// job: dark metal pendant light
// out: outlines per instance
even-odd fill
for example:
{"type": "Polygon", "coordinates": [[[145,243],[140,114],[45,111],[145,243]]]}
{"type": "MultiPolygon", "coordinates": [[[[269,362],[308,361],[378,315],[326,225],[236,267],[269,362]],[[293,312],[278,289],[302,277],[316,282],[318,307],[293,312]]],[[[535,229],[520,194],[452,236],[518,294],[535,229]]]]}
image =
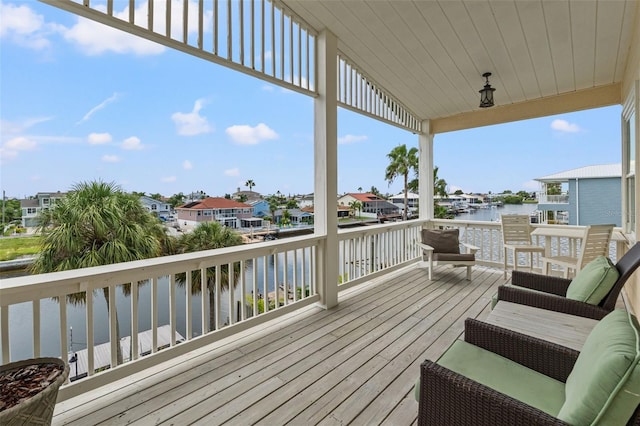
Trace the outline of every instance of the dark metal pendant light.
{"type": "Polygon", "coordinates": [[[478,92],[481,94],[481,98],[480,107],[485,108],[494,106],[494,98],[493,93],[496,89],[491,87],[489,83],[488,77],[491,76],[491,72],[487,72],[482,75],[485,77],[486,81],[485,85],[483,89],[478,92]]]}

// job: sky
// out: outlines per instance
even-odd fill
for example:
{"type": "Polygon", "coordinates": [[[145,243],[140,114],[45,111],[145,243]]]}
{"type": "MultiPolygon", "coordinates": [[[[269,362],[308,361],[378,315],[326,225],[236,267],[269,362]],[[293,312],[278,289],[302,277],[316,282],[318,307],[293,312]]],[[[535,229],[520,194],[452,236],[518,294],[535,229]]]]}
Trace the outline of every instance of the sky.
{"type": "MultiPolygon", "coordinates": [[[[24,198],[40,192],[67,191],[76,183],[95,180],[117,183],[124,190],[166,195],[203,191],[213,197],[247,189],[246,180],[254,180],[253,190],[265,194],[305,194],[313,192],[313,99],[264,81],[121,32],[33,0],[0,1],[0,188],[8,198],[24,198]]],[[[481,193],[540,189],[535,178],[589,165],[621,163],[620,106],[604,108],[436,135],[434,141],[434,164],[452,192],[481,193]]],[[[418,135],[341,108],[338,113],[338,193],[368,191],[373,185],[383,193],[398,194],[402,189],[401,177],[389,185],[384,178],[389,153],[396,145],[418,146],[418,135]]],[[[500,88],[495,91],[496,104],[500,105],[500,88]]]]}

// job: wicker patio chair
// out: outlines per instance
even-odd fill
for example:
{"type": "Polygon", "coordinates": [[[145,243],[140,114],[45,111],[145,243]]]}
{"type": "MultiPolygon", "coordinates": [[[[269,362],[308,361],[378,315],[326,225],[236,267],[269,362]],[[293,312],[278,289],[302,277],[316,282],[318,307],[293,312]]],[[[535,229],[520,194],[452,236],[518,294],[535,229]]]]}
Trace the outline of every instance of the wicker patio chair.
{"type": "Polygon", "coordinates": [[[564,278],[548,276],[520,271],[513,271],[511,285],[499,286],[497,295],[497,299],[531,306],[600,320],[615,308],[620,293],[628,279],[640,265],[640,242],[636,244],[624,254],[615,265],[619,273],[619,277],[607,295],[597,304],[592,304],[566,298],[567,289],[572,281],[564,278]]]}
{"type": "MultiPolygon", "coordinates": [[[[569,425],[563,420],[584,414],[588,417],[599,411],[603,424],[620,424],[635,425],[640,424],[639,397],[635,395],[624,401],[624,414],[617,410],[620,405],[613,409],[604,402],[601,394],[576,410],[575,401],[584,402],[583,394],[590,394],[598,375],[594,368],[610,371],[610,364],[600,362],[597,367],[588,363],[590,354],[585,352],[580,353],[572,349],[472,319],[466,319],[465,324],[464,342],[456,341],[437,362],[426,360],[420,365],[420,380],[416,387],[416,398],[419,404],[418,425],[472,425],[476,426],[517,425],[569,425]],[[493,374],[499,375],[503,370],[510,387],[499,386],[504,392],[492,388],[496,383],[493,376],[482,375],[483,359],[508,358],[493,365],[493,374]],[[453,347],[453,352],[468,351],[459,360],[471,358],[468,362],[449,368],[443,365],[452,362],[442,360],[453,347]],[[546,394],[534,391],[533,400],[523,397],[522,389],[531,386],[544,389],[551,382],[555,383],[553,392],[546,394]],[[559,411],[537,408],[522,401],[536,405],[548,397],[559,411]],[[538,374],[542,381],[519,383],[525,376],[538,374]],[[574,381],[576,376],[583,377],[589,376],[584,387],[576,386],[574,381]],[[611,418],[626,418],[620,422],[612,422],[611,418]],[[504,370],[495,367],[505,365],[504,370]],[[585,407],[587,412],[580,412],[585,407]]],[[[624,378],[617,382],[608,381],[601,392],[614,404],[629,395],[620,395],[635,390],[639,384],[637,360],[632,357],[628,364],[635,371],[627,383],[624,378]],[[625,390],[617,393],[617,386],[622,386],[625,390]]],[[[602,328],[594,338],[588,350],[597,355],[605,350],[605,356],[620,358],[618,353],[596,341],[608,338],[602,328]]],[[[634,342],[630,339],[624,347],[634,346],[634,342]]]]}

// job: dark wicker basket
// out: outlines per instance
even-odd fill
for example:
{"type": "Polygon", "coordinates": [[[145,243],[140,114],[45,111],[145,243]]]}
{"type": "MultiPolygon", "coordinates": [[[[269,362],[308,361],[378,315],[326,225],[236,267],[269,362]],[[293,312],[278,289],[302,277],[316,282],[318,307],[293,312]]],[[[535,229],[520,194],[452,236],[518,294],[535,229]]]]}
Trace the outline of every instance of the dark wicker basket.
{"type": "Polygon", "coordinates": [[[69,366],[61,358],[49,358],[43,357],[18,361],[0,366],[0,373],[6,371],[30,365],[45,364],[56,364],[64,368],[62,373],[47,387],[41,392],[32,397],[25,400],[19,404],[0,412],[0,425],[6,426],[21,425],[50,425],[52,420],[53,413],[59,388],[69,375],[69,366]]]}

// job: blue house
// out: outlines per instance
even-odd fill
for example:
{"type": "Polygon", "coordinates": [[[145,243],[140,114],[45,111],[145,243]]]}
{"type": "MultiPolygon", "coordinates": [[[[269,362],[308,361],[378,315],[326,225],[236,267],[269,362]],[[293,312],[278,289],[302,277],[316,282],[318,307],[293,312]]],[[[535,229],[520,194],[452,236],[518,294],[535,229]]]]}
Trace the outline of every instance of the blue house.
{"type": "Polygon", "coordinates": [[[621,163],[616,164],[594,165],[566,171],[535,179],[541,183],[541,190],[538,196],[538,202],[539,218],[541,223],[559,223],[571,225],[614,224],[619,227],[622,225],[621,177],[622,173],[621,163]]]}
{"type": "Polygon", "coordinates": [[[248,201],[246,204],[252,205],[253,210],[252,216],[260,218],[267,216],[270,216],[269,203],[263,199],[248,201]]]}

